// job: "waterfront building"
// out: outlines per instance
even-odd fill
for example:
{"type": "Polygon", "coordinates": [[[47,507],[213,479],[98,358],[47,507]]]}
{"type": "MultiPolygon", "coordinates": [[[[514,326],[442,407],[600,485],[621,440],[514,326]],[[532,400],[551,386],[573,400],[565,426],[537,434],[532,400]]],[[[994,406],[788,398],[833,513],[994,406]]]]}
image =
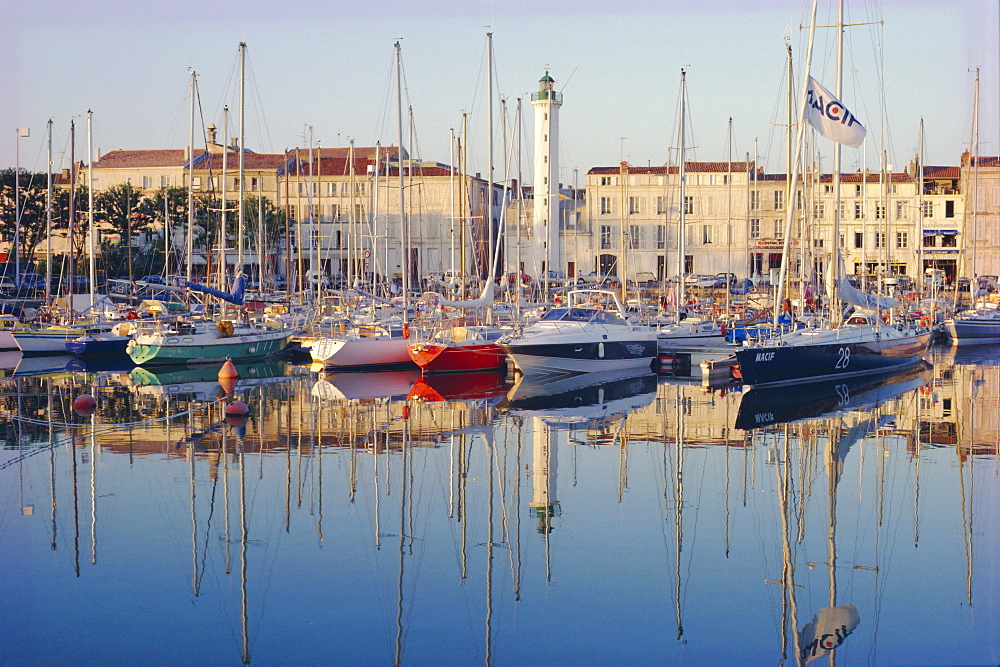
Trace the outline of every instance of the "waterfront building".
{"type": "Polygon", "coordinates": [[[965,275],[972,277],[987,275],[1000,276],[1000,157],[983,157],[973,158],[967,150],[961,160],[961,185],[966,211],[966,233],[961,246],[964,251],[965,275]]]}

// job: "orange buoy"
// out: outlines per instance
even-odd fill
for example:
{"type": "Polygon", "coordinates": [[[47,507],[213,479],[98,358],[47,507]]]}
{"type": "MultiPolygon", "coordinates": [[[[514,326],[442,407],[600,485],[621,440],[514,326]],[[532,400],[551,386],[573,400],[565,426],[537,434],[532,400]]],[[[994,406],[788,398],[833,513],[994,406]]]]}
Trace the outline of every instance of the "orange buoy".
{"type": "Polygon", "coordinates": [[[244,415],[241,416],[237,415],[228,415],[225,420],[227,424],[237,431],[237,434],[241,437],[245,437],[245,429],[249,420],[248,416],[244,415]]]}
{"type": "Polygon", "coordinates": [[[97,406],[97,402],[94,396],[90,394],[80,394],[73,402],[73,406],[74,410],[78,415],[86,417],[93,415],[96,411],[97,406]]]}
{"type": "Polygon", "coordinates": [[[218,374],[218,379],[229,378],[238,378],[239,374],[231,360],[227,359],[221,368],[218,374]]]}
{"type": "Polygon", "coordinates": [[[250,411],[249,406],[241,401],[236,400],[226,406],[225,411],[226,418],[233,417],[244,417],[249,415],[250,411]]]}
{"type": "Polygon", "coordinates": [[[218,379],[218,383],[227,394],[233,393],[238,382],[238,378],[234,377],[224,377],[220,376],[218,379]]]}

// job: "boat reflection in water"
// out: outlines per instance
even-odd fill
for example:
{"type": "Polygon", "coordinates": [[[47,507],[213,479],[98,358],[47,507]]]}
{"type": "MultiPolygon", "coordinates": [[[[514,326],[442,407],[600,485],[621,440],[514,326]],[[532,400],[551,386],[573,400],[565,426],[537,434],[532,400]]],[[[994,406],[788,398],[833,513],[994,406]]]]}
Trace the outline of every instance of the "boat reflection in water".
{"type": "Polygon", "coordinates": [[[420,375],[420,370],[415,369],[384,371],[328,373],[314,384],[311,391],[313,397],[326,401],[333,401],[375,399],[403,399],[420,375]]]}
{"type": "Polygon", "coordinates": [[[888,399],[923,386],[930,380],[930,365],[924,362],[898,373],[861,376],[792,386],[753,388],[744,394],[735,423],[735,428],[745,430],[806,419],[812,419],[837,410],[852,410],[876,405],[888,399]]]}
{"type": "Polygon", "coordinates": [[[234,383],[227,386],[226,382],[219,379],[220,365],[215,363],[204,365],[161,366],[149,368],[136,366],[128,373],[129,383],[139,395],[173,395],[180,394],[191,395],[200,400],[213,400],[232,391],[235,386],[245,389],[284,380],[289,374],[290,367],[287,363],[272,359],[262,361],[233,363],[239,376],[234,383]]]}
{"type": "Polygon", "coordinates": [[[481,372],[421,375],[408,392],[407,398],[427,402],[438,402],[442,401],[457,402],[480,400],[493,400],[505,397],[510,387],[505,371],[483,371],[481,372]]]}
{"type": "Polygon", "coordinates": [[[655,397],[657,382],[656,376],[650,373],[636,375],[635,368],[618,371],[591,372],[551,382],[535,381],[524,375],[520,376],[499,407],[532,416],[544,417],[548,423],[560,422],[570,423],[616,416],[623,416],[649,405],[655,397]]]}

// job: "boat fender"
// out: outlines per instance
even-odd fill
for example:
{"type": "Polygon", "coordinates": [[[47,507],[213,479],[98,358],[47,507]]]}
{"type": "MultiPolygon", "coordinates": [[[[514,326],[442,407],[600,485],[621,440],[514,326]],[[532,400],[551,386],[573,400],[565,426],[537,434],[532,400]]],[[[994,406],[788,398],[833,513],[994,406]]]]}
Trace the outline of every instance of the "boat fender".
{"type": "Polygon", "coordinates": [[[926,327],[930,327],[932,322],[931,317],[925,314],[921,316],[920,321],[921,326],[926,327]]]}
{"type": "Polygon", "coordinates": [[[139,316],[137,312],[133,310],[131,310],[126,313],[125,319],[130,320],[135,320],[139,318],[139,316]]]}
{"type": "Polygon", "coordinates": [[[409,338],[410,336],[410,330],[409,323],[404,323],[402,329],[403,327],[403,338],[409,338]]]}

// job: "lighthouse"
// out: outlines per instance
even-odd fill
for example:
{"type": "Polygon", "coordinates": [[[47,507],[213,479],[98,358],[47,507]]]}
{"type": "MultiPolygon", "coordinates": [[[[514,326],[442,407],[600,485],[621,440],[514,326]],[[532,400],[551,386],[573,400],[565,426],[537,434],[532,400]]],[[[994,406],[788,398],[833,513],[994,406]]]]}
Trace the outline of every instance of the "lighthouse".
{"type": "MultiPolygon", "coordinates": [[[[547,71],[539,81],[539,91],[532,94],[531,103],[534,109],[535,143],[533,205],[533,219],[531,229],[531,255],[543,264],[537,268],[540,272],[561,269],[561,256],[559,186],[559,156],[558,152],[559,112],[562,102],[562,94],[555,91],[555,82],[547,71]]],[[[541,273],[540,280],[546,274],[541,273]]]]}

